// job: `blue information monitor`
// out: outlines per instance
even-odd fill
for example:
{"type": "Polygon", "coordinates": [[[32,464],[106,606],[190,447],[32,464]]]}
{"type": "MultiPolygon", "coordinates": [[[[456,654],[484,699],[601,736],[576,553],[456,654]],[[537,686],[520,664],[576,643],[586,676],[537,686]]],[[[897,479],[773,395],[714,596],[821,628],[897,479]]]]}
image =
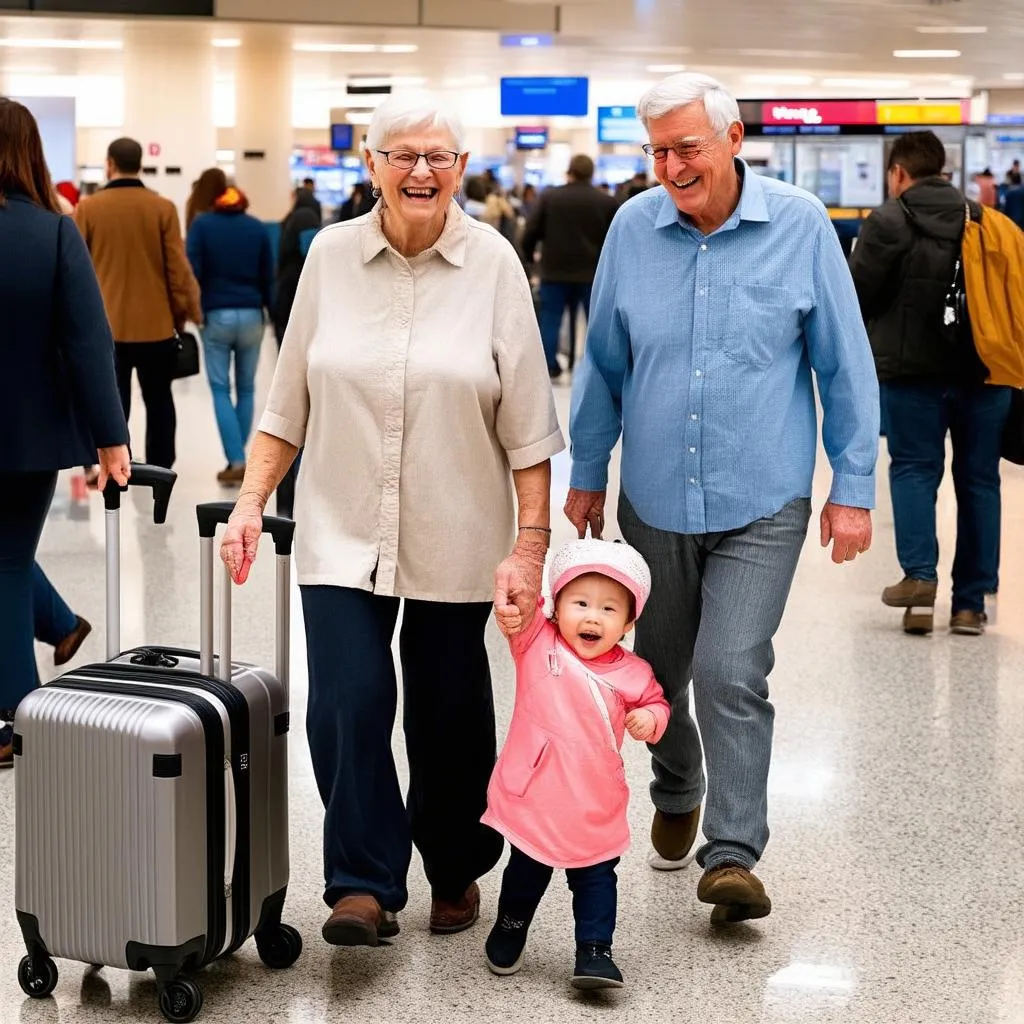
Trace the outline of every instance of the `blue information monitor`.
{"type": "Polygon", "coordinates": [[[635,108],[631,106],[598,107],[598,142],[612,144],[618,143],[642,145],[648,141],[647,133],[642,124],[636,116],[635,108]]]}
{"type": "Polygon", "coordinates": [[[589,99],[588,78],[582,77],[502,77],[501,82],[501,116],[567,116],[586,117],[589,110],[589,99]]]}
{"type": "Polygon", "coordinates": [[[331,148],[336,151],[343,152],[351,151],[353,144],[353,125],[349,123],[336,123],[331,125],[331,148]]]}

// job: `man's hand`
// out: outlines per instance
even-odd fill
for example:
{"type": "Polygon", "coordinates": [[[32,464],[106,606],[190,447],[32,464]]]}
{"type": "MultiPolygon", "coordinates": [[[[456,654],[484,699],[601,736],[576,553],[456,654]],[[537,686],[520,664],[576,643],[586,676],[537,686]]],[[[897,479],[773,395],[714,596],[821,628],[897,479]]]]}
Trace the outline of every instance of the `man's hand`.
{"type": "Polygon", "coordinates": [[[497,623],[505,637],[512,637],[526,630],[536,613],[541,590],[545,556],[548,547],[543,541],[525,540],[521,534],[511,553],[496,569],[494,606],[497,623]]]}
{"type": "Polygon", "coordinates": [[[604,507],[606,499],[606,491],[586,491],[570,488],[564,508],[565,515],[576,528],[580,539],[585,538],[588,524],[590,526],[591,534],[594,539],[601,539],[604,525],[604,507]]]}
{"type": "Polygon", "coordinates": [[[835,504],[830,502],[825,505],[821,514],[821,546],[826,547],[833,542],[832,561],[837,564],[852,561],[860,554],[867,552],[870,547],[872,539],[872,523],[870,510],[866,509],[835,504]]]}
{"type": "Polygon", "coordinates": [[[127,486],[131,473],[130,451],[126,445],[98,449],[97,454],[99,468],[96,483],[97,489],[102,493],[108,480],[112,479],[121,487],[127,486]]]}
{"type": "Polygon", "coordinates": [[[657,721],[653,712],[644,708],[640,708],[629,712],[625,719],[625,727],[633,739],[640,741],[648,741],[652,739],[656,731],[657,721]]]}

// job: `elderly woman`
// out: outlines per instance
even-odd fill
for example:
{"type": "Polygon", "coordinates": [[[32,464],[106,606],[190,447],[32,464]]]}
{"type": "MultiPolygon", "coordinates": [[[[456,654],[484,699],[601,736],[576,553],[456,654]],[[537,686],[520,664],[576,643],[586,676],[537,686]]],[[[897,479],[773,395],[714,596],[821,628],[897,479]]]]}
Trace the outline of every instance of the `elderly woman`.
{"type": "Polygon", "coordinates": [[[497,864],[503,840],[480,823],[496,750],[493,700],[484,633],[492,603],[519,606],[527,620],[535,613],[549,531],[550,457],[563,449],[527,280],[513,248],[495,231],[468,218],[454,201],[468,162],[460,121],[426,101],[391,97],[377,108],[368,132],[365,156],[379,203],[370,214],[324,229],[313,242],[302,276],[266,408],[221,552],[236,582],[244,582],[256,550],[264,506],[301,445],[304,449],[296,496],[297,568],[305,620],[309,673],[307,729],[317,784],[325,806],[325,900],[332,910],[322,932],[329,944],[373,946],[397,933],[413,843],[421,853],[432,894],[430,929],[449,934],[472,926],[479,914],[478,878],[497,864]],[[399,639],[410,784],[404,803],[391,748],[397,693],[392,641],[400,608],[404,614],[399,639]]]}

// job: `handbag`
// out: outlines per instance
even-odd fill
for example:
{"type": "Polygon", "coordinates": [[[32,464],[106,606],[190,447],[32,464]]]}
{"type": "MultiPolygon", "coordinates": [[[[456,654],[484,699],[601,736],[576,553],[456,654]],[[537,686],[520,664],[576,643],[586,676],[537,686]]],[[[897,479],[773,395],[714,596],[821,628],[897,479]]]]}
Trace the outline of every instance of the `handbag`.
{"type": "Polygon", "coordinates": [[[195,335],[187,331],[181,331],[176,334],[174,341],[174,365],[172,373],[172,379],[181,379],[199,374],[200,370],[199,343],[195,335]]]}
{"type": "Polygon", "coordinates": [[[1001,453],[1003,458],[1018,465],[1024,465],[1024,389],[1013,389],[1010,408],[1004,427],[1001,453]]]}

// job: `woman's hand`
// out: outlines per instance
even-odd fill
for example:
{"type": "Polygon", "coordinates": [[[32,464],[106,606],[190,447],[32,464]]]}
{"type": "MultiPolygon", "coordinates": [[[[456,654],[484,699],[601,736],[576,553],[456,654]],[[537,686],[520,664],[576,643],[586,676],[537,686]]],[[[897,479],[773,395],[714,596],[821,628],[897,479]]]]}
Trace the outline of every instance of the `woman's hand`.
{"type": "Polygon", "coordinates": [[[240,499],[228,521],[220,549],[221,558],[231,575],[233,581],[239,585],[244,584],[256,555],[263,525],[262,509],[257,503],[249,501],[244,502],[240,499]]]}
{"type": "Polygon", "coordinates": [[[547,546],[544,542],[525,539],[521,533],[512,552],[497,568],[495,576],[495,614],[498,625],[505,637],[512,637],[526,630],[530,624],[536,611],[541,590],[544,563],[547,546]]]}
{"type": "Polygon", "coordinates": [[[131,473],[131,460],[129,448],[125,445],[97,449],[98,465],[98,475],[96,479],[96,486],[99,491],[103,491],[109,479],[113,479],[121,487],[127,486],[131,473]]]}

